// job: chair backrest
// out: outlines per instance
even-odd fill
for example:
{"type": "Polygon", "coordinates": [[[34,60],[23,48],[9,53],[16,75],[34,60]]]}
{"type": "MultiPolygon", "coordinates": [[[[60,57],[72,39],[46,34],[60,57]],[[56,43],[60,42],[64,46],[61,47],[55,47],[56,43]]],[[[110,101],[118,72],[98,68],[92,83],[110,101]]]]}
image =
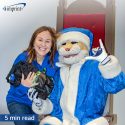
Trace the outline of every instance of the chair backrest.
{"type": "MultiPolygon", "coordinates": [[[[57,31],[59,31],[63,29],[64,28],[73,27],[77,27],[84,28],[88,29],[92,31],[94,35],[94,40],[93,47],[98,47],[99,45],[99,39],[101,38],[107,50],[110,54],[114,54],[115,28],[115,1],[113,0],[105,0],[105,2],[103,3],[98,2],[95,0],[77,0],[73,2],[68,6],[67,5],[68,0],[60,0],[59,3],[59,5],[57,9],[57,31]]],[[[113,112],[113,97],[111,94],[108,99],[109,101],[107,105],[108,108],[106,110],[111,113],[113,112]]]]}
{"type": "Polygon", "coordinates": [[[92,31],[94,35],[94,38],[93,47],[97,47],[99,46],[98,43],[100,42],[98,42],[101,37],[102,41],[106,40],[105,39],[105,14],[101,13],[103,14],[98,13],[100,14],[68,14],[64,15],[64,26],[62,27],[67,28],[72,26],[75,27],[80,27],[88,29],[92,31]]]}

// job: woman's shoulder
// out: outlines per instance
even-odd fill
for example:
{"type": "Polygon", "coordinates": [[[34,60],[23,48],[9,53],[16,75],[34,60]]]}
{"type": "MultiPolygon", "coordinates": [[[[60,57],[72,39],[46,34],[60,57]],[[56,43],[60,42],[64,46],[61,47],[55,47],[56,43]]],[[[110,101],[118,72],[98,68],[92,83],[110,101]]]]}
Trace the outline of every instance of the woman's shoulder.
{"type": "Polygon", "coordinates": [[[14,64],[15,64],[21,61],[26,61],[28,56],[27,52],[25,51],[21,53],[16,57],[16,58],[14,62],[14,64]]]}

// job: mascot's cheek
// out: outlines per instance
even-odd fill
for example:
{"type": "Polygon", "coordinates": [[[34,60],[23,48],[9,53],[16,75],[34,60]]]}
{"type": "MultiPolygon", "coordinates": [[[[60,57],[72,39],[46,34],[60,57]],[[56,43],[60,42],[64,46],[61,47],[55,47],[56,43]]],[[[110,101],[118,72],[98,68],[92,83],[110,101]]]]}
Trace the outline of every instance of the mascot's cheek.
{"type": "Polygon", "coordinates": [[[85,44],[81,42],[78,42],[78,44],[81,50],[87,50],[87,48],[85,44]]]}
{"type": "Polygon", "coordinates": [[[59,55],[63,55],[64,51],[64,48],[62,47],[60,47],[58,51],[59,53],[59,55]]]}

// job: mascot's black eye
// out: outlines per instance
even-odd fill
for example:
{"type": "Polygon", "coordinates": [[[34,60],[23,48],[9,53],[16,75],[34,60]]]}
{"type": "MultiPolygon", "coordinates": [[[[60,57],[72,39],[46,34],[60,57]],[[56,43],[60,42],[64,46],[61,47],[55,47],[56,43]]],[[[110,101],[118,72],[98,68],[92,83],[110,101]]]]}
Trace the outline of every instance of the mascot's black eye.
{"type": "Polygon", "coordinates": [[[66,43],[61,44],[64,45],[66,45],[66,43]]]}
{"type": "Polygon", "coordinates": [[[70,43],[75,44],[79,42],[73,41],[70,43]]]}

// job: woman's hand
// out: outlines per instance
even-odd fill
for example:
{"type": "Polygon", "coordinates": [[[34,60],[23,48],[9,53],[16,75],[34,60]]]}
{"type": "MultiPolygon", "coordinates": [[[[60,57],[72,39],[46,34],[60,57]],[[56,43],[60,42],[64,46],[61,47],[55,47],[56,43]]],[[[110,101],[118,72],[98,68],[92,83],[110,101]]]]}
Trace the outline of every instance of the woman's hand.
{"type": "Polygon", "coordinates": [[[35,74],[34,72],[30,72],[27,77],[28,78],[24,79],[24,74],[22,74],[21,84],[27,87],[31,87],[32,85],[32,84],[35,74]]]}

